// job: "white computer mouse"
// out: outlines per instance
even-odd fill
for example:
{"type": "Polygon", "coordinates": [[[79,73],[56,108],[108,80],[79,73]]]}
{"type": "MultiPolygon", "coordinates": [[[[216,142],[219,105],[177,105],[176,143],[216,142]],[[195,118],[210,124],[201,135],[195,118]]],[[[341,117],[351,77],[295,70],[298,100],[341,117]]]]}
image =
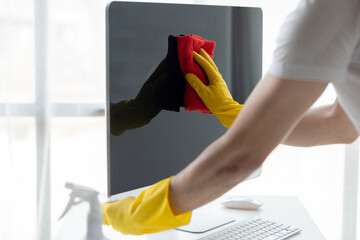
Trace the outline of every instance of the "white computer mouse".
{"type": "Polygon", "coordinates": [[[222,205],[227,208],[239,209],[248,210],[255,210],[263,206],[263,202],[260,201],[256,199],[250,198],[233,197],[229,197],[222,201],[221,202],[222,205]]]}

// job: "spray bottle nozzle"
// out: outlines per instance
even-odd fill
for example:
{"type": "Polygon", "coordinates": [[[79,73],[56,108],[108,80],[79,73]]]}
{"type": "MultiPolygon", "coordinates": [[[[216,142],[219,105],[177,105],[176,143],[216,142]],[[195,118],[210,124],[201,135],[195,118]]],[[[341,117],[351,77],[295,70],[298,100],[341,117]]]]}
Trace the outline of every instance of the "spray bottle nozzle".
{"type": "Polygon", "coordinates": [[[68,203],[64,211],[60,216],[59,220],[63,218],[69,211],[73,206],[78,204],[82,202],[88,202],[90,205],[87,221],[87,233],[85,239],[90,240],[102,240],[107,239],[103,235],[102,231],[102,227],[103,217],[98,197],[100,193],[95,190],[91,188],[71,183],[66,183],[64,187],[71,190],[70,194],[70,198],[68,203]]]}
{"type": "MultiPolygon", "coordinates": [[[[61,220],[69,211],[73,206],[78,204],[84,201],[87,201],[91,203],[95,201],[99,202],[98,201],[97,198],[99,194],[96,190],[83,186],[71,183],[66,183],[64,187],[73,191],[69,194],[70,198],[68,203],[65,209],[61,215],[58,220],[61,220]]],[[[92,207],[91,205],[90,203],[90,207],[92,207]]],[[[100,204],[95,204],[98,205],[100,204]]]]}

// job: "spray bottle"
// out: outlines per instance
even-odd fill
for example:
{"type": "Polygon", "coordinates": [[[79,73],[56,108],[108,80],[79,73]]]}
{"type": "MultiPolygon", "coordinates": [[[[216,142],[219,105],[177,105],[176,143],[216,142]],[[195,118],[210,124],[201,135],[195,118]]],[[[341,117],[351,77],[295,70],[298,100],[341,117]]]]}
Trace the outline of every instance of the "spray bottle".
{"type": "Polygon", "coordinates": [[[82,202],[89,202],[89,210],[87,218],[87,231],[86,236],[81,240],[107,240],[103,234],[102,229],[103,218],[103,214],[100,205],[99,198],[98,200],[99,193],[93,189],[71,183],[66,183],[65,188],[71,189],[70,199],[63,213],[60,217],[59,220],[63,218],[69,211],[73,206],[78,204],[82,202]]]}

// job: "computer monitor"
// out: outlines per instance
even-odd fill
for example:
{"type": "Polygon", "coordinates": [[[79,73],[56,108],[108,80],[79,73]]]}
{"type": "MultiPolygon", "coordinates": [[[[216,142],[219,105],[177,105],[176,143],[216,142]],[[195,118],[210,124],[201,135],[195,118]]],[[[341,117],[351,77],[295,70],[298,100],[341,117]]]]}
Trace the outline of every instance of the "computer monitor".
{"type": "MultiPolygon", "coordinates": [[[[213,58],[227,85],[234,99],[243,104],[262,75],[262,12],[260,8],[154,3],[124,2],[111,2],[107,7],[106,21],[107,25],[107,105],[106,109],[107,127],[108,181],[108,195],[112,196],[121,193],[153,184],[158,181],[176,174],[187,166],[191,162],[212,142],[222,135],[226,130],[214,115],[202,113],[198,111],[186,111],[183,107],[179,112],[162,110],[145,125],[144,122],[131,124],[129,122],[143,117],[140,112],[124,113],[118,113],[123,110],[132,111],[134,106],[128,106],[129,100],[135,99],[141,89],[166,55],[168,48],[168,36],[195,34],[209,40],[216,42],[213,58]],[[114,127],[120,127],[121,131],[113,132],[114,127]]],[[[260,169],[250,177],[259,176],[260,169]]]]}

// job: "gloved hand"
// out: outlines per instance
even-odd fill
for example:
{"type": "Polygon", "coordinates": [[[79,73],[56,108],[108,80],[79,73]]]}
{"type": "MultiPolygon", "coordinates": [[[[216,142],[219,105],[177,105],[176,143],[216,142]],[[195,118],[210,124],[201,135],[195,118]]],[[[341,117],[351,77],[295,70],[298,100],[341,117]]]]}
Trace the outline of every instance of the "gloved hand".
{"type": "Polygon", "coordinates": [[[169,191],[169,186],[170,182],[173,177],[171,177],[157,183],[140,193],[140,194],[137,198],[129,197],[119,201],[103,204],[102,206],[104,217],[104,225],[111,225],[116,230],[127,235],[138,235],[157,232],[174,228],[188,224],[190,221],[192,212],[182,213],[184,214],[174,215],[170,206],[168,197],[169,191]]]}
{"type": "Polygon", "coordinates": [[[234,101],[221,74],[219,72],[217,67],[209,55],[207,54],[205,50],[201,48],[199,51],[200,54],[193,52],[193,56],[195,61],[200,65],[205,72],[209,81],[209,85],[207,87],[194,73],[187,73],[186,78],[189,83],[192,87],[197,93],[206,106],[218,119],[222,124],[224,126],[228,128],[231,126],[234,120],[243,106],[238,103],[234,101]]]}

